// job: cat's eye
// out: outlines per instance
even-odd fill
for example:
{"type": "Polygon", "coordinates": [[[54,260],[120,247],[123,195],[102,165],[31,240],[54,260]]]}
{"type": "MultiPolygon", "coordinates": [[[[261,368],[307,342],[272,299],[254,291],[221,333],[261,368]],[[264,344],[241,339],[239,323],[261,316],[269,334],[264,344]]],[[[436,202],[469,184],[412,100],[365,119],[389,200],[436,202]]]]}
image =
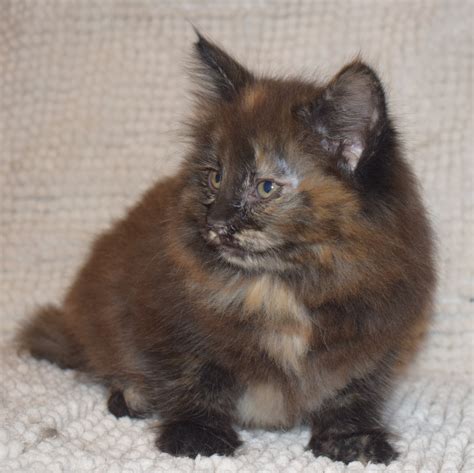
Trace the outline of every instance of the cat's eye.
{"type": "Polygon", "coordinates": [[[216,190],[220,188],[221,183],[222,179],[222,173],[219,171],[212,171],[209,173],[209,177],[208,179],[210,187],[216,190]]]}
{"type": "Polygon", "coordinates": [[[270,180],[264,180],[260,182],[259,182],[257,186],[257,192],[259,196],[263,198],[267,198],[271,196],[280,186],[277,185],[274,181],[270,180]]]}

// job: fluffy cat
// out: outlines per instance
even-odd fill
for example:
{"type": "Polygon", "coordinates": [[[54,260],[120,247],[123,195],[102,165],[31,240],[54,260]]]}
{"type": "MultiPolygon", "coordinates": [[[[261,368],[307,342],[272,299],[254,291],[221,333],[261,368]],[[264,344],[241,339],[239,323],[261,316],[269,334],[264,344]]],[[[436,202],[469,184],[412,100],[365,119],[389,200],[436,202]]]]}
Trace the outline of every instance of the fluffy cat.
{"type": "Polygon", "coordinates": [[[388,114],[383,88],[375,72],[359,60],[348,64],[328,83],[258,77],[199,34],[195,49],[198,65],[197,76],[203,86],[196,95],[198,104],[190,129],[193,145],[176,176],[162,180],[149,190],[126,217],[97,239],[88,258],[60,307],[42,307],[20,333],[20,343],[34,356],[89,373],[110,387],[109,409],[115,416],[159,416],[157,447],[169,454],[191,456],[233,453],[241,443],[234,427],[289,428],[301,422],[310,424],[312,433],[308,448],[315,454],[346,462],[357,460],[388,463],[397,456],[381,413],[394,373],[428,318],[435,281],[431,232],[415,178],[402,155],[397,135],[388,114]]]}

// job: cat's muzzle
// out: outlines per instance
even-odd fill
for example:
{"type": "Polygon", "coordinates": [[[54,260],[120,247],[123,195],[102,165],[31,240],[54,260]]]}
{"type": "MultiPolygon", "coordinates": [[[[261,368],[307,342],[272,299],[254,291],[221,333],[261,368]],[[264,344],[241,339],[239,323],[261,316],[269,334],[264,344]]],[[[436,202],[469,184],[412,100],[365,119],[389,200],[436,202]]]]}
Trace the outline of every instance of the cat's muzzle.
{"type": "Polygon", "coordinates": [[[234,227],[227,225],[218,223],[216,224],[210,224],[207,228],[206,239],[208,243],[215,247],[220,251],[230,253],[234,256],[242,256],[246,254],[245,250],[234,237],[236,231],[234,227]]]}

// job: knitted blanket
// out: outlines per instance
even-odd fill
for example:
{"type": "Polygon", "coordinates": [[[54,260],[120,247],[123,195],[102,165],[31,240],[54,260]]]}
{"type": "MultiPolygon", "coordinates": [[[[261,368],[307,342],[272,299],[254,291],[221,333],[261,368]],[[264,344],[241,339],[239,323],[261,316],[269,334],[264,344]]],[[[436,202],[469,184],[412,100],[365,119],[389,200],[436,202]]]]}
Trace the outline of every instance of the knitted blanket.
{"type": "Polygon", "coordinates": [[[296,472],[440,472],[474,471],[473,424],[473,306],[473,194],[472,137],[473,5],[472,1],[413,0],[409,1],[375,0],[228,0],[183,1],[163,0],[0,0],[0,472],[296,472]],[[404,140],[407,155],[421,181],[438,237],[440,281],[433,322],[421,354],[393,393],[386,414],[399,436],[395,443],[402,456],[389,466],[355,463],[348,466],[305,452],[310,430],[302,427],[285,432],[239,430],[244,443],[234,457],[175,458],[156,450],[150,420],[116,419],[107,412],[105,389],[70,372],[16,353],[13,342],[14,331],[39,303],[59,302],[85,255],[92,238],[122,214],[155,179],[173,172],[185,150],[180,136],[181,122],[188,113],[190,84],[186,69],[195,36],[190,22],[260,73],[301,73],[327,78],[358,53],[378,70],[386,86],[390,106],[404,140]]]}

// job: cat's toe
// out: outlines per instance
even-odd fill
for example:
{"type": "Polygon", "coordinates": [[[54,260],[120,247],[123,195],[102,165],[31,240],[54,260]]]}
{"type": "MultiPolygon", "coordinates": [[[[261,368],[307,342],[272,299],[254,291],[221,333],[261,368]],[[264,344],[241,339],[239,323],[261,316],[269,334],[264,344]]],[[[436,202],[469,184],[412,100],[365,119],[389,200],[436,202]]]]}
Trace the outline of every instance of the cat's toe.
{"type": "Polygon", "coordinates": [[[157,440],[156,444],[161,451],[177,456],[187,456],[193,458],[199,454],[205,456],[210,456],[214,454],[225,455],[232,455],[235,450],[241,443],[236,432],[231,427],[219,428],[199,424],[188,421],[177,421],[162,426],[161,434],[157,440]]]}
{"type": "Polygon", "coordinates": [[[315,456],[325,456],[330,458],[335,461],[341,461],[345,463],[349,463],[353,461],[359,461],[365,464],[369,462],[376,463],[388,464],[397,458],[398,454],[387,439],[388,435],[382,431],[372,431],[364,433],[356,433],[344,435],[329,435],[313,436],[310,441],[309,446],[315,456]]]}

